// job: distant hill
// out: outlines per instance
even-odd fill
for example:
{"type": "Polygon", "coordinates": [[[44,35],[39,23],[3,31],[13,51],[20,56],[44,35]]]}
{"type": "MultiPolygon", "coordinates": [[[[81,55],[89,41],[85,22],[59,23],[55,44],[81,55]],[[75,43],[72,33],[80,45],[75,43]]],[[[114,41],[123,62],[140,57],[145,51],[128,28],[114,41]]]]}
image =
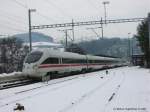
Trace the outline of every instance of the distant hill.
{"type": "MultiPolygon", "coordinates": [[[[115,38],[107,38],[95,40],[90,41],[86,41],[78,43],[78,46],[85,51],[85,53],[89,54],[106,56],[121,57],[127,58],[129,55],[129,40],[127,38],[121,39],[122,38],[117,38],[113,37],[115,38]]],[[[140,54],[141,52],[140,48],[141,47],[137,46],[138,41],[137,43],[136,39],[130,39],[130,54],[140,54]]]]}
{"type": "MultiPolygon", "coordinates": [[[[45,35],[41,33],[36,32],[32,32],[32,42],[53,42],[53,38],[49,36],[45,35]]],[[[20,40],[21,40],[25,43],[29,43],[29,37],[28,33],[23,33],[21,34],[17,34],[13,36],[15,37],[20,40]]]]}

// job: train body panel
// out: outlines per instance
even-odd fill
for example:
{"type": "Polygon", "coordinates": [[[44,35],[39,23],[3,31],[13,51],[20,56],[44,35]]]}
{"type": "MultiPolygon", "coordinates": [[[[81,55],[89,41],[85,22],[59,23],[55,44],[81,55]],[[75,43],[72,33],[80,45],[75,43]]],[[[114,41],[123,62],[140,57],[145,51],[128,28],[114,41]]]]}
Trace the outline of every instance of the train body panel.
{"type": "Polygon", "coordinates": [[[80,71],[87,70],[92,70],[101,69],[107,67],[115,66],[119,64],[120,60],[120,59],[105,57],[96,56],[88,55],[83,55],[75,53],[65,52],[56,51],[48,49],[41,49],[33,51],[26,57],[26,58],[24,62],[23,73],[31,77],[39,78],[43,77],[47,75],[55,74],[55,75],[63,73],[67,73],[80,71]]]}

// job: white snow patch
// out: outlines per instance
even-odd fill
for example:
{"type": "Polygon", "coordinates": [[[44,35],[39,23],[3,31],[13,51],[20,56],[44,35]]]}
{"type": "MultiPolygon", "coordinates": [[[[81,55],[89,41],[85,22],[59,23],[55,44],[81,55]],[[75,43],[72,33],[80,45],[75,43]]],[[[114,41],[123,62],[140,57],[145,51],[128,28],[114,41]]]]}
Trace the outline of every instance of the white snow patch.
{"type": "Polygon", "coordinates": [[[11,73],[4,73],[0,74],[0,77],[5,77],[9,76],[18,75],[22,74],[22,72],[13,72],[11,73]]]}
{"type": "Polygon", "coordinates": [[[25,112],[119,112],[150,112],[150,74],[149,70],[147,69],[136,67],[123,67],[109,70],[108,76],[104,71],[95,72],[82,75],[78,76],[72,76],[70,80],[64,81],[61,79],[54,80],[47,83],[38,83],[21,87],[6,89],[8,90],[0,90],[0,112],[12,112],[15,105],[18,103],[22,104],[25,108],[25,112]],[[59,82],[61,81],[63,82],[54,84],[55,82],[59,82]],[[36,87],[38,89],[32,89],[36,87]]]}

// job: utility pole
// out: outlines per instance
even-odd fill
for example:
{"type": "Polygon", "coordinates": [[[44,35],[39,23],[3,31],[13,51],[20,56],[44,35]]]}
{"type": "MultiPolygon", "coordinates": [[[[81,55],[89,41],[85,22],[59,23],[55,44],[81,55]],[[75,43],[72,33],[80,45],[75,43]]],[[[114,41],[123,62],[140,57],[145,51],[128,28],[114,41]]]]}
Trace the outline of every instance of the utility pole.
{"type": "Polygon", "coordinates": [[[95,30],[96,29],[103,28],[101,27],[97,27],[93,28],[86,28],[87,30],[91,30],[95,33],[97,37],[101,37],[99,35],[95,30]]]}
{"type": "Polygon", "coordinates": [[[63,31],[65,32],[65,39],[66,49],[68,45],[67,34],[68,36],[67,31],[67,30],[63,31]]]}
{"type": "Polygon", "coordinates": [[[68,43],[68,31],[73,29],[66,29],[64,30],[57,30],[59,31],[63,31],[65,34],[65,45],[67,49],[68,43]]]}
{"type": "Polygon", "coordinates": [[[32,31],[31,26],[31,12],[35,12],[37,10],[33,9],[29,9],[28,12],[29,25],[29,37],[30,49],[30,53],[32,50],[32,40],[31,29],[32,31]]]}
{"type": "Polygon", "coordinates": [[[133,61],[134,49],[134,37],[132,37],[131,40],[131,62],[133,66],[133,61]]]}
{"type": "Polygon", "coordinates": [[[103,21],[101,17],[101,24],[100,22],[101,26],[101,27],[90,28],[86,28],[87,30],[91,29],[96,35],[98,37],[100,37],[96,31],[94,30],[100,28],[101,28],[101,37],[103,40],[103,21]]]}
{"type": "Polygon", "coordinates": [[[132,48],[132,57],[134,53],[134,37],[132,37],[132,42],[131,40],[132,48]]]}
{"type": "Polygon", "coordinates": [[[105,19],[105,23],[106,25],[107,16],[106,9],[106,5],[109,4],[109,1],[106,1],[102,2],[104,6],[104,13],[105,19]]]}
{"type": "Polygon", "coordinates": [[[131,60],[131,56],[130,43],[130,38],[129,38],[131,33],[128,33],[128,59],[129,63],[131,60]]]}
{"type": "Polygon", "coordinates": [[[73,41],[73,43],[75,39],[74,34],[74,20],[72,18],[72,31],[73,41]]]}
{"type": "Polygon", "coordinates": [[[101,32],[102,38],[103,40],[103,33],[104,35],[103,28],[103,22],[102,21],[103,21],[101,17],[101,32]]]}
{"type": "Polygon", "coordinates": [[[148,61],[149,59],[148,65],[150,68],[150,13],[148,13],[148,26],[149,38],[149,58],[148,61]]]}

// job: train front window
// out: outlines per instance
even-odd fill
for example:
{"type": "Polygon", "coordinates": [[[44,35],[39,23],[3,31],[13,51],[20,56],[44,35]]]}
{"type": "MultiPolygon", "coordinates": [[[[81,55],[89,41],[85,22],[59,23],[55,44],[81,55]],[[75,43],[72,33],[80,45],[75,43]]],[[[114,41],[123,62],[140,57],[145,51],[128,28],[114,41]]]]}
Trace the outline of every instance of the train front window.
{"type": "Polygon", "coordinates": [[[33,63],[37,61],[42,57],[43,53],[39,51],[34,51],[36,52],[33,52],[28,55],[26,60],[25,63],[33,63]]]}

